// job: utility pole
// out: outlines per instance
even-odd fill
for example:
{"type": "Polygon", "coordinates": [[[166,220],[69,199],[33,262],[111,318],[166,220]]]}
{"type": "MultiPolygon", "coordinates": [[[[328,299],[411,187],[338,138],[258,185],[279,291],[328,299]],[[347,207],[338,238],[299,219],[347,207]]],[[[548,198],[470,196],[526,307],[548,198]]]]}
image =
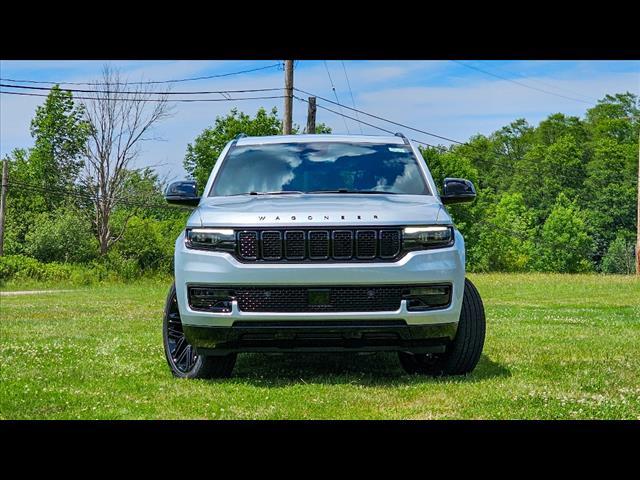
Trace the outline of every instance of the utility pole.
{"type": "Polygon", "coordinates": [[[292,111],[293,89],[293,60],[285,60],[285,90],[283,128],[283,135],[290,135],[292,127],[292,111]]]}
{"type": "Polygon", "coordinates": [[[4,232],[5,221],[6,203],[6,199],[8,187],[8,158],[3,159],[2,172],[2,177],[0,187],[0,256],[4,255],[3,254],[4,232]]]}
{"type": "Polygon", "coordinates": [[[639,142],[638,163],[638,167],[637,204],[637,231],[636,256],[636,275],[640,277],[640,133],[639,135],[639,142]]]}
{"type": "Polygon", "coordinates": [[[307,127],[307,134],[315,134],[316,124],[316,97],[312,96],[308,98],[308,104],[307,127]]]}

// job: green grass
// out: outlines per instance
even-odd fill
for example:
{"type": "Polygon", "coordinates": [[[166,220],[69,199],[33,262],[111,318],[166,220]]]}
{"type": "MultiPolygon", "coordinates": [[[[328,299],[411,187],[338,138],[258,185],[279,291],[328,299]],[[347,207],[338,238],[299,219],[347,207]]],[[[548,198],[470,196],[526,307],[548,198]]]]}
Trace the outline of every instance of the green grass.
{"type": "Polygon", "coordinates": [[[135,419],[139,418],[286,419],[347,419],[530,418],[534,419],[615,418],[640,419],[640,281],[634,277],[583,275],[487,275],[470,275],[484,299],[488,323],[485,350],[477,369],[466,378],[433,378],[404,375],[394,354],[354,355],[240,355],[232,379],[211,381],[173,379],[164,361],[161,338],[161,314],[168,283],[149,279],[135,284],[112,284],[60,293],[0,297],[0,419],[135,419]]]}

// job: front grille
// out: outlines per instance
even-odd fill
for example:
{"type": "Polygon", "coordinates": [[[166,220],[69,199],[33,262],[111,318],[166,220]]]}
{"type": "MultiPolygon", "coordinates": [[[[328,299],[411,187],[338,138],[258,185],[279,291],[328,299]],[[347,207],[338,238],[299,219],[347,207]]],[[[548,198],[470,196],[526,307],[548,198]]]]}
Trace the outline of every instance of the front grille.
{"type": "Polygon", "coordinates": [[[310,260],[314,261],[325,260],[345,261],[385,259],[395,259],[400,254],[402,238],[400,229],[370,229],[300,230],[262,230],[238,231],[237,254],[239,259],[245,261],[295,261],[310,260]]]}
{"type": "Polygon", "coordinates": [[[242,287],[234,288],[234,293],[240,310],[247,312],[362,312],[395,311],[400,308],[402,297],[408,291],[406,286],[343,286],[339,287],[314,288],[306,287],[242,287]],[[321,290],[324,297],[329,301],[316,304],[312,303],[313,293],[321,290]]]}

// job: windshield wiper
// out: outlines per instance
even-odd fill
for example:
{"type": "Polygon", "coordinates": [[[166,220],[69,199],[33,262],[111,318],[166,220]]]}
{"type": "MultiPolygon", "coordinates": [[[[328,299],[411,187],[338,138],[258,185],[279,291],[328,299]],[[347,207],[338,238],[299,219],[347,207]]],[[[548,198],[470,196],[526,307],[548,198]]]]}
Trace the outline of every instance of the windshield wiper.
{"type": "Polygon", "coordinates": [[[340,189],[335,190],[319,190],[307,192],[307,193],[312,194],[338,193],[355,194],[395,194],[395,192],[382,191],[376,190],[360,190],[340,189]]]}
{"type": "Polygon", "coordinates": [[[252,191],[244,194],[253,195],[275,195],[294,194],[301,194],[305,192],[297,191],[278,191],[258,192],[252,191]]]}

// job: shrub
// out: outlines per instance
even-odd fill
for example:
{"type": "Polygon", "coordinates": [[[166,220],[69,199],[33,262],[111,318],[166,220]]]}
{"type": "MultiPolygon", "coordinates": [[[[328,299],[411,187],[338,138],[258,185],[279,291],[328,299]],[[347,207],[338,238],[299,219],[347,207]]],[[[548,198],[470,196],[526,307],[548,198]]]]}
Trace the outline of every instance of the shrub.
{"type": "Polygon", "coordinates": [[[602,271],[606,273],[629,274],[635,273],[635,266],[634,243],[626,238],[627,236],[623,232],[619,232],[615,239],[610,245],[605,255],[602,260],[601,267],[602,271]]]}
{"type": "MultiPolygon", "coordinates": [[[[123,271],[127,275],[132,275],[131,262],[141,271],[151,271],[155,270],[171,274],[173,267],[173,257],[175,240],[184,227],[184,219],[176,219],[158,220],[151,218],[134,216],[129,218],[125,232],[121,239],[114,244],[108,256],[110,264],[119,271],[123,271]],[[121,256],[120,260],[114,257],[121,256]]],[[[121,224],[125,219],[119,218],[114,221],[114,224],[121,224]]]]}
{"type": "Polygon", "coordinates": [[[11,280],[19,282],[30,282],[34,281],[39,282],[50,283],[63,282],[71,284],[90,284],[99,279],[89,268],[76,264],[52,262],[50,263],[43,263],[39,262],[35,259],[22,255],[8,255],[0,257],[0,282],[5,282],[11,280]]]}
{"type": "Polygon", "coordinates": [[[33,285],[40,287],[45,286],[76,285],[91,285],[99,282],[110,281],[135,280],[143,276],[147,278],[157,278],[164,282],[169,280],[163,275],[159,275],[155,272],[141,272],[135,260],[123,259],[117,255],[109,254],[105,257],[86,264],[60,263],[56,262],[44,263],[23,255],[7,255],[0,257],[0,286],[11,281],[23,287],[33,285]]]}
{"type": "Polygon", "coordinates": [[[62,209],[49,213],[44,213],[37,215],[25,239],[25,250],[28,255],[43,262],[85,262],[95,258],[97,251],[97,242],[92,233],[90,223],[80,214],[71,209],[62,209]]]}
{"type": "Polygon", "coordinates": [[[114,279],[132,280],[141,276],[142,272],[141,268],[139,267],[137,259],[133,258],[126,258],[114,249],[111,249],[105,257],[95,262],[95,268],[103,269],[105,273],[105,276],[114,279]]]}

